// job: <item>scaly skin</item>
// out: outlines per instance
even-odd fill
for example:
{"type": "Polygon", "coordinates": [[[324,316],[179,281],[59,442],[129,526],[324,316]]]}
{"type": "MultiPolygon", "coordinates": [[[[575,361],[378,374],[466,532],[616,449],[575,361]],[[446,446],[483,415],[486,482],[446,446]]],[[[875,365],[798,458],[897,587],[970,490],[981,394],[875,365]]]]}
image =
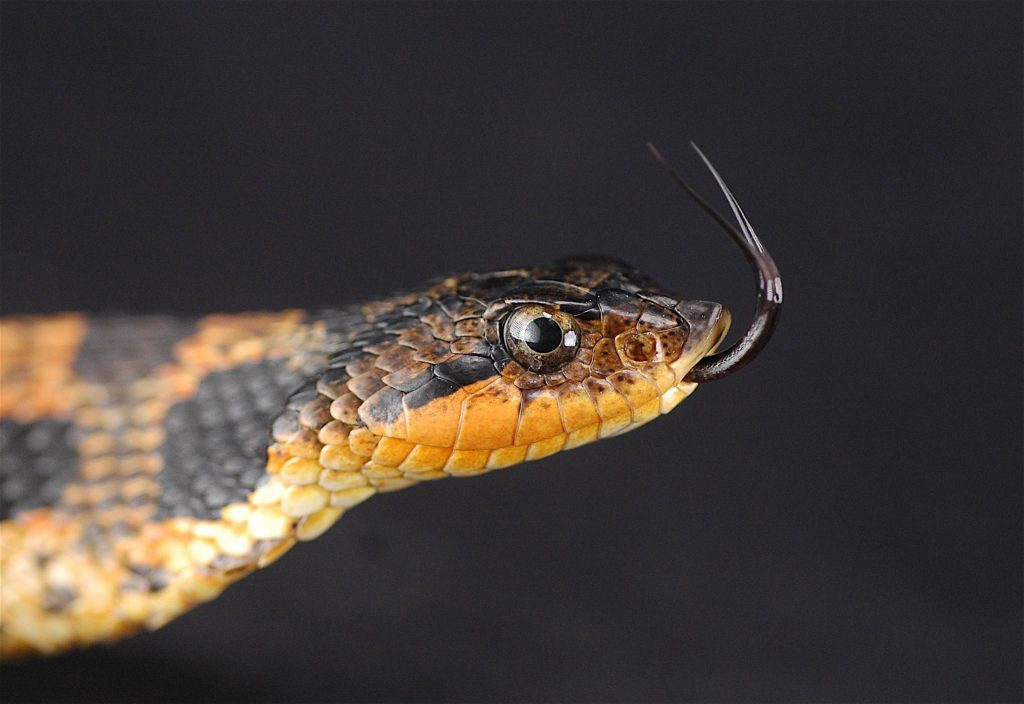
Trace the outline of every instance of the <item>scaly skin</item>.
{"type": "Polygon", "coordinates": [[[721,307],[701,304],[707,315],[701,322],[686,319],[693,309],[623,263],[602,259],[562,261],[551,266],[445,278],[418,292],[328,311],[218,315],[191,321],[155,316],[93,318],[76,314],[13,318],[0,322],[0,498],[4,499],[0,535],[0,654],[6,657],[53,653],[158,627],[196,604],[212,599],[233,581],[274,561],[296,543],[320,536],[349,509],[376,494],[447,476],[471,476],[549,455],[636,428],[673,408],[696,388],[683,378],[696,362],[715,350],[728,328],[729,316],[721,307]],[[572,323],[578,345],[556,359],[510,349],[504,324],[529,305],[572,323]]]}

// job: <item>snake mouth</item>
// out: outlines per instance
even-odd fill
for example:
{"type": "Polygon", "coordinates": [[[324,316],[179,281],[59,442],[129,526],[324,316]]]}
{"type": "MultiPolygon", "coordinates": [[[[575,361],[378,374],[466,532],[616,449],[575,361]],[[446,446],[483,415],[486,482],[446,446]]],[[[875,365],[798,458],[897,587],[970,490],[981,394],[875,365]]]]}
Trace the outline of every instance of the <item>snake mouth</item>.
{"type": "Polygon", "coordinates": [[[689,327],[689,335],[680,357],[670,365],[677,382],[662,394],[661,413],[667,413],[693,392],[698,382],[687,381],[685,377],[700,360],[714,353],[724,340],[731,324],[731,313],[720,304],[708,301],[685,301],[676,305],[674,311],[686,321],[689,327]]]}

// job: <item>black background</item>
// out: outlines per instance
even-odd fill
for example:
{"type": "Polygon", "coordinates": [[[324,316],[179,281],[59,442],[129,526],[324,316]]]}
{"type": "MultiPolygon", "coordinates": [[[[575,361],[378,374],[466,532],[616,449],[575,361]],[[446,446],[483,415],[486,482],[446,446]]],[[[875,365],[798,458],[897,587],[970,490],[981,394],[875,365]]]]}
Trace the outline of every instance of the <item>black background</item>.
{"type": "Polygon", "coordinates": [[[723,235],[679,193],[642,146],[651,139],[717,204],[722,200],[686,144],[694,138],[717,164],[781,265],[788,306],[775,339],[755,364],[734,377],[702,388],[672,415],[630,435],[472,481],[444,481],[375,499],[347,515],[334,530],[157,633],[1,672],[4,700],[1002,700],[1021,698],[1022,629],[1021,444],[1021,4],[764,4],[3,4],[2,306],[5,312],[67,309],[198,312],[314,306],[373,296],[450,271],[502,268],[584,250],[620,255],[688,296],[723,301],[743,326],[750,307],[749,272],[723,235]]]}

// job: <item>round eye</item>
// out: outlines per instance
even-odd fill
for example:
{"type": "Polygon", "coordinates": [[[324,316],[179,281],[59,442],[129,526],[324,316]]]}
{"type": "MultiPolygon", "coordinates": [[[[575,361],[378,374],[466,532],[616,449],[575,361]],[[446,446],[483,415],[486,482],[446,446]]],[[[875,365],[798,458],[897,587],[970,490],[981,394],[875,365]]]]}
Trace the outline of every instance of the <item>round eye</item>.
{"type": "Polygon", "coordinates": [[[555,350],[562,344],[563,332],[558,323],[547,317],[538,317],[530,321],[516,334],[518,339],[526,343],[529,348],[538,353],[549,353],[555,350]]]}
{"type": "Polygon", "coordinates": [[[580,335],[577,323],[573,317],[561,311],[550,309],[537,305],[526,305],[514,311],[507,320],[504,326],[505,345],[511,355],[525,368],[538,373],[547,373],[555,371],[576,356],[580,342],[580,335]]]}

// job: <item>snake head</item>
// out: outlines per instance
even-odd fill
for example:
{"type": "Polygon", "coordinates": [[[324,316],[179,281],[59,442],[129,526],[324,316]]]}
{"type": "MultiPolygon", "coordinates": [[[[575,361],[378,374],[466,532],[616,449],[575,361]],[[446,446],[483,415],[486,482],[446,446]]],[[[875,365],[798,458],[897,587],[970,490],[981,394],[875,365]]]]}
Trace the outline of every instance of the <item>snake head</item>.
{"type": "Polygon", "coordinates": [[[598,257],[570,258],[540,267],[458,275],[438,280],[421,294],[400,295],[362,307],[355,325],[351,313],[342,313],[336,327],[349,335],[316,385],[319,396],[308,401],[309,407],[281,425],[291,434],[307,417],[320,424],[305,427],[306,455],[317,452],[325,469],[363,473],[378,490],[398,488],[423,479],[472,474],[546,456],[631,429],[671,410],[701,382],[722,378],[749,362],[770,338],[781,304],[781,282],[776,267],[718,173],[704,159],[734,211],[740,230],[732,227],[668,167],[673,178],[725,229],[752,266],[758,286],[755,317],[737,344],[717,354],[732,317],[720,304],[678,297],[621,260],[598,257]]]}
{"type": "Polygon", "coordinates": [[[575,258],[540,267],[468,274],[439,280],[413,301],[402,297],[363,311],[371,323],[335,358],[318,383],[320,412],[310,409],[306,416],[334,420],[316,430],[321,443],[337,437],[345,447],[320,453],[325,468],[367,471],[360,461],[378,465],[377,487],[397,488],[424,478],[473,474],[541,457],[630,430],[672,409],[697,386],[685,377],[694,365],[715,349],[728,329],[729,315],[719,304],[681,300],[624,262],[603,258],[575,258]],[[352,448],[351,436],[368,437],[372,447],[352,448]]]}

